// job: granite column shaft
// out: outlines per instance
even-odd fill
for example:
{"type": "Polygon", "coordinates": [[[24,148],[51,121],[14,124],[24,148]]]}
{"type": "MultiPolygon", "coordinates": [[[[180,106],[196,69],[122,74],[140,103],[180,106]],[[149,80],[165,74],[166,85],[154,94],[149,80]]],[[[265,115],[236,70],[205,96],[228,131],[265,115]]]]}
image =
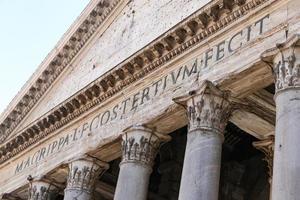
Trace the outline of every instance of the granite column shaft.
{"type": "Polygon", "coordinates": [[[294,35],[285,42],[276,45],[276,48],[271,49],[263,53],[262,57],[268,64],[272,65],[275,78],[276,93],[274,98],[276,103],[276,121],[275,136],[274,159],[273,175],[272,194],[272,200],[284,200],[282,199],[294,200],[299,199],[300,195],[300,175],[299,171],[300,167],[300,158],[299,154],[300,150],[300,75],[300,35],[294,35]]]}
{"type": "Polygon", "coordinates": [[[173,99],[178,103],[183,104],[186,108],[188,119],[188,128],[187,141],[184,162],[180,187],[179,200],[198,200],[202,199],[209,200],[218,200],[221,161],[221,157],[223,138],[223,133],[228,120],[231,113],[232,107],[229,101],[229,93],[220,91],[211,82],[206,81],[201,88],[191,92],[189,95],[173,99]]]}

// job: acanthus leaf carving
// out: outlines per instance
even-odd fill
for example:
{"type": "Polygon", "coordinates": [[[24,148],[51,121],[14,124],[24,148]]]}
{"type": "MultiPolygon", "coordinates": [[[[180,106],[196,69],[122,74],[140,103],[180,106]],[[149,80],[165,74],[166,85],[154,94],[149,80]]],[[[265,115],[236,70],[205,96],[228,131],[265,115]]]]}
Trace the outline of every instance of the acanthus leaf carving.
{"type": "Polygon", "coordinates": [[[189,121],[189,129],[191,130],[199,128],[205,128],[216,129],[222,132],[225,128],[228,120],[231,114],[231,108],[230,104],[227,100],[222,97],[217,96],[209,94],[204,94],[202,95],[197,97],[193,97],[193,99],[192,104],[188,105],[187,113],[189,121]]]}
{"type": "Polygon", "coordinates": [[[294,34],[285,41],[286,42],[276,44],[276,46],[272,48],[267,50],[261,54],[261,59],[266,63],[272,68],[275,81],[276,94],[287,89],[300,88],[300,34],[294,34]]]}
{"type": "Polygon", "coordinates": [[[134,126],[127,129],[126,128],[124,135],[123,134],[122,149],[122,163],[132,162],[137,163],[139,163],[147,166],[152,167],[155,158],[159,150],[162,141],[166,141],[170,140],[170,137],[163,135],[157,133],[149,128],[142,126],[134,126]]]}
{"type": "Polygon", "coordinates": [[[102,173],[108,168],[107,164],[97,160],[90,158],[86,158],[84,159],[80,159],[73,161],[69,163],[69,173],[67,179],[67,185],[66,190],[81,190],[88,193],[92,193],[94,190],[96,180],[98,179],[101,174],[102,173]]]}
{"type": "Polygon", "coordinates": [[[57,187],[52,184],[48,181],[41,180],[39,179],[35,180],[30,176],[26,179],[29,181],[28,198],[30,200],[47,200],[50,198],[51,194],[56,193],[58,192],[57,187]]]}
{"type": "Polygon", "coordinates": [[[231,97],[229,91],[222,91],[217,88],[209,81],[205,81],[200,88],[195,91],[191,91],[188,95],[172,99],[176,102],[185,106],[188,120],[188,126],[189,132],[196,130],[209,130],[216,131],[219,133],[223,133],[233,110],[234,110],[237,101],[231,97]]]}
{"type": "Polygon", "coordinates": [[[274,71],[276,86],[276,90],[278,91],[292,87],[300,86],[300,64],[297,63],[296,54],[295,56],[294,48],[290,48],[292,49],[288,49],[288,52],[280,52],[280,59],[274,63],[274,71]]]}

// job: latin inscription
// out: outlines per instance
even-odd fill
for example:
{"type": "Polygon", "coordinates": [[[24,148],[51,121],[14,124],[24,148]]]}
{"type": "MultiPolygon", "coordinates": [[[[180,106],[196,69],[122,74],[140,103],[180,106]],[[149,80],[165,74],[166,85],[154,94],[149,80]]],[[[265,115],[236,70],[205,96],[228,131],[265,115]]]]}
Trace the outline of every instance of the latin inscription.
{"type": "Polygon", "coordinates": [[[157,80],[141,90],[137,92],[110,108],[98,114],[88,121],[76,128],[66,135],[59,138],[46,146],[43,147],[16,165],[15,174],[19,173],[28,168],[37,165],[48,157],[61,151],[69,146],[78,144],[78,141],[92,133],[92,131],[112,122],[125,118],[130,112],[134,112],[144,104],[162,94],[169,89],[190,78],[191,76],[199,74],[213,64],[221,60],[227,56],[233,53],[254,38],[260,35],[265,31],[265,26],[269,18],[269,14],[256,22],[252,25],[236,33],[229,38],[210,48],[205,52],[187,64],[181,66],[158,80],[157,80]]]}

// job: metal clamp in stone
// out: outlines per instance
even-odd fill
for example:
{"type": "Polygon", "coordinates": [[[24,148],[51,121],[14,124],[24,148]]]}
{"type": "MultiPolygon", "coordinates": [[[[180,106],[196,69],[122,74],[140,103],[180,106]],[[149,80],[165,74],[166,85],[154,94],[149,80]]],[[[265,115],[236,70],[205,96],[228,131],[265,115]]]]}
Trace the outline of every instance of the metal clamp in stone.
{"type": "Polygon", "coordinates": [[[169,141],[172,137],[165,135],[161,134],[150,128],[144,125],[135,125],[128,128],[123,131],[122,140],[123,138],[122,145],[122,160],[121,164],[127,163],[131,162],[141,164],[151,168],[153,165],[155,157],[159,150],[161,143],[169,141]]]}

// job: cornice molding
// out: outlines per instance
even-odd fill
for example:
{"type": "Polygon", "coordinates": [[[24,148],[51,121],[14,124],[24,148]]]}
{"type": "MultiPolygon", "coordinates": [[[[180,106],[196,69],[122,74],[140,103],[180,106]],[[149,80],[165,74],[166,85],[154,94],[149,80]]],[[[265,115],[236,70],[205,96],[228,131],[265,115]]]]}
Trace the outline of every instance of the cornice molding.
{"type": "Polygon", "coordinates": [[[4,162],[63,126],[92,108],[102,103],[116,94],[124,88],[134,83],[161,66],[192,48],[230,24],[246,15],[251,11],[271,0],[215,0],[205,6],[158,38],[126,60],[102,76],[62,103],[31,124],[13,138],[0,146],[0,164],[4,162]]]}
{"type": "Polygon", "coordinates": [[[96,0],[96,4],[85,19],[82,22],[74,32],[57,51],[56,55],[47,63],[49,63],[39,76],[35,78],[34,83],[29,87],[27,87],[27,91],[25,91],[19,101],[15,105],[6,115],[7,116],[2,116],[0,127],[0,144],[4,142],[5,140],[15,129],[22,120],[39,100],[51,85],[62,72],[70,63],[88,41],[95,32],[104,22],[122,0],[96,0]]]}

